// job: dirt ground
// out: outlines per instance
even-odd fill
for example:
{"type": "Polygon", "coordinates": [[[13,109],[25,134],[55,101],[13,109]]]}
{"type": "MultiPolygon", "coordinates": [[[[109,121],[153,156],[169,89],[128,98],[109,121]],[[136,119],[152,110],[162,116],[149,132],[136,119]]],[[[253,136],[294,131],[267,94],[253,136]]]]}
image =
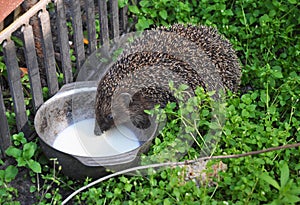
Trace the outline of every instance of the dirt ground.
{"type": "Polygon", "coordinates": [[[20,202],[22,205],[37,204],[38,204],[39,200],[36,193],[30,193],[30,187],[35,184],[32,183],[30,179],[28,170],[24,168],[25,169],[20,170],[15,180],[13,180],[10,184],[10,185],[18,190],[18,194],[15,200],[20,202]]]}
{"type": "MultiPolygon", "coordinates": [[[[39,203],[41,199],[45,202],[46,199],[42,196],[46,190],[45,191],[45,187],[42,187],[44,183],[44,181],[40,175],[39,178],[39,188],[40,186],[41,190],[39,193],[36,189],[36,191],[32,193],[30,193],[30,187],[33,186],[38,187],[38,184],[31,181],[31,177],[29,173],[29,169],[24,167],[18,167],[18,173],[15,179],[10,182],[9,186],[14,188],[17,190],[17,194],[14,196],[13,201],[21,202],[19,203],[22,205],[28,205],[39,204],[39,203]]],[[[58,194],[61,194],[63,200],[64,199],[68,196],[74,191],[70,189],[60,189],[58,194]]],[[[14,160],[10,158],[8,158],[5,162],[5,164],[1,166],[0,165],[0,169],[5,169],[7,166],[12,165],[16,166],[16,164],[14,160]]],[[[46,192],[51,194],[51,190],[57,188],[57,184],[52,184],[48,180],[47,185],[48,186],[49,185],[53,186],[46,192]]]]}

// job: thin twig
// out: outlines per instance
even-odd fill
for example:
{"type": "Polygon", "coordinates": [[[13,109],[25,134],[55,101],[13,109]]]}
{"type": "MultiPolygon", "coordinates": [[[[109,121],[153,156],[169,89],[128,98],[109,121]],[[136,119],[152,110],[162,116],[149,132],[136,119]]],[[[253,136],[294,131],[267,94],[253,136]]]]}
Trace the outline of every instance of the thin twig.
{"type": "MultiPolygon", "coordinates": [[[[253,155],[260,154],[264,153],[278,150],[283,149],[288,149],[298,147],[300,146],[300,143],[294,143],[296,144],[291,144],[280,146],[268,148],[263,150],[253,151],[241,154],[231,155],[224,155],[218,156],[204,157],[202,158],[206,158],[203,160],[214,159],[219,159],[236,158],[243,157],[253,155]]],[[[190,161],[195,161],[193,160],[192,160],[190,161]]],[[[202,159],[201,157],[200,159],[202,159]]]]}
{"type": "Polygon", "coordinates": [[[219,159],[238,158],[253,155],[260,154],[272,151],[276,151],[276,150],[293,148],[298,147],[300,146],[300,143],[294,143],[296,144],[291,144],[280,146],[269,148],[262,150],[254,151],[241,154],[231,155],[211,156],[204,157],[198,158],[194,160],[189,160],[182,162],[170,162],[155,164],[140,166],[131,168],[114,173],[98,179],[96,181],[92,182],[85,186],[77,190],[67,197],[62,203],[62,205],[66,204],[66,203],[79,193],[84,190],[97,184],[103,181],[116,176],[131,172],[150,168],[154,168],[170,166],[175,166],[192,164],[200,161],[209,160],[219,159]]]}

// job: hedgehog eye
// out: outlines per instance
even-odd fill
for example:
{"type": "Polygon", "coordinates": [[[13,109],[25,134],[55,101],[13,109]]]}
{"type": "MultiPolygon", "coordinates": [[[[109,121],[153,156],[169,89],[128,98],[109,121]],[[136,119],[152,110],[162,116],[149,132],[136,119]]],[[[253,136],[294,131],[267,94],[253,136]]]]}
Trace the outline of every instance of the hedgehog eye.
{"type": "Polygon", "coordinates": [[[112,114],[108,114],[107,117],[108,120],[113,120],[113,115],[112,114]]]}

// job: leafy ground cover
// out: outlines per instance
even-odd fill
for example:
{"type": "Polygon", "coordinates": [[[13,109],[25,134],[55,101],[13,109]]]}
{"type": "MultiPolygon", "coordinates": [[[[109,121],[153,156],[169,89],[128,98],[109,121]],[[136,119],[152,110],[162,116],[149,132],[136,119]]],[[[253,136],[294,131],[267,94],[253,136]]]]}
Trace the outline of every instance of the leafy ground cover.
{"type": "MultiPolygon", "coordinates": [[[[136,29],[139,30],[161,25],[169,25],[175,23],[185,23],[202,24],[215,27],[232,43],[240,59],[243,72],[241,90],[236,94],[228,93],[225,103],[225,121],[222,127],[219,141],[212,155],[223,155],[236,154],[263,149],[280,145],[295,143],[300,141],[300,65],[299,61],[300,47],[299,37],[300,29],[300,5],[296,0],[281,1],[269,0],[263,1],[245,0],[219,1],[195,0],[141,0],[138,4],[129,6],[129,13],[132,21],[137,21],[136,29]]],[[[192,181],[186,181],[182,179],[182,170],[178,168],[167,168],[160,171],[149,170],[148,176],[123,176],[112,178],[85,191],[76,196],[72,203],[83,204],[206,204],[295,204],[300,202],[300,148],[294,148],[234,159],[223,159],[222,162],[227,165],[227,170],[221,172],[213,179],[214,183],[200,185],[192,181]]],[[[15,177],[26,169],[26,177],[31,180],[30,191],[38,204],[59,204],[67,194],[88,183],[91,179],[82,182],[69,179],[61,174],[59,166],[55,160],[47,161],[42,154],[35,142],[26,142],[21,133],[13,136],[15,145],[7,150],[7,154],[16,160],[16,166],[11,165],[0,171],[0,203],[18,204],[18,195],[21,191],[14,188],[15,177]]],[[[177,147],[172,136],[177,132],[176,119],[180,119],[182,115],[170,105],[165,112],[171,113],[175,116],[173,121],[167,125],[160,137],[155,140],[149,154],[155,154],[169,146],[177,147]]],[[[212,126],[209,113],[211,109],[209,95],[199,92],[197,98],[206,102],[200,109],[201,120],[198,125],[188,129],[201,130],[195,139],[199,142],[208,135],[205,131],[212,126]]],[[[199,156],[199,149],[194,145],[183,159],[193,159],[199,156]]],[[[120,0],[118,5],[123,6],[127,4],[127,0],[120,0]]],[[[208,162],[216,165],[220,160],[208,162]]],[[[188,107],[183,112],[192,112],[188,107]]]]}

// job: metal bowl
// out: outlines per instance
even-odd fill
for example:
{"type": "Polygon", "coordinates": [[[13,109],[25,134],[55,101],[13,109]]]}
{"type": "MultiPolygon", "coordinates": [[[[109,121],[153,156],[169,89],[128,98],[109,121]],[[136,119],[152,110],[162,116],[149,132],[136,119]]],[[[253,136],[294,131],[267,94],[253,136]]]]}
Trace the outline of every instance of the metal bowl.
{"type": "Polygon", "coordinates": [[[148,129],[142,130],[134,127],[130,127],[130,130],[135,134],[139,141],[140,145],[139,147],[130,151],[120,154],[102,157],[94,157],[78,156],[64,152],[53,147],[53,144],[59,133],[74,123],[83,120],[93,118],[95,117],[94,105],[97,87],[97,82],[93,81],[87,81],[83,82],[77,82],[64,85],[59,92],[42,105],[37,112],[34,121],[36,131],[39,137],[42,149],[48,158],[56,158],[62,167],[62,170],[64,174],[70,177],[78,179],[82,179],[86,177],[90,177],[94,178],[103,176],[108,174],[108,170],[119,171],[137,165],[141,154],[147,152],[151,144],[152,139],[156,136],[158,132],[157,125],[152,117],[151,121],[151,125],[148,129]]]}

